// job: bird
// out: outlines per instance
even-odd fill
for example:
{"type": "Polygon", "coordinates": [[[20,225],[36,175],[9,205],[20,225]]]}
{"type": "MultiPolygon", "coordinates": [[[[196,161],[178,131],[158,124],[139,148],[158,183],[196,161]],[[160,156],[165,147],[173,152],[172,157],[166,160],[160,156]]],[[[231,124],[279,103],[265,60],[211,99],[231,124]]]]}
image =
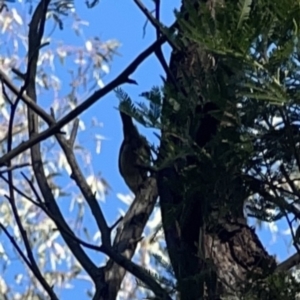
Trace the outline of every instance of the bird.
{"type": "Polygon", "coordinates": [[[139,191],[143,182],[148,178],[147,174],[148,172],[145,166],[150,163],[151,154],[150,147],[145,137],[139,134],[137,127],[133,123],[131,116],[120,110],[120,114],[123,126],[123,141],[120,148],[119,155],[119,171],[129,189],[136,195],[139,191]]]}

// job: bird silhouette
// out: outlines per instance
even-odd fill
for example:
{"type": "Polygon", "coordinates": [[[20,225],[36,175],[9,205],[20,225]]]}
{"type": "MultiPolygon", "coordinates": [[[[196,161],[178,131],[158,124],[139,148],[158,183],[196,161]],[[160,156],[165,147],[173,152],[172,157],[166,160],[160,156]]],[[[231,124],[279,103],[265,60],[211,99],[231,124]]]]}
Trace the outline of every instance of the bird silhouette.
{"type": "Polygon", "coordinates": [[[141,185],[147,177],[147,171],[145,167],[149,162],[151,154],[149,145],[147,142],[146,138],[140,135],[130,116],[124,112],[120,111],[121,118],[123,126],[123,141],[120,148],[119,157],[119,171],[125,182],[132,192],[136,195],[140,189],[141,185]]]}

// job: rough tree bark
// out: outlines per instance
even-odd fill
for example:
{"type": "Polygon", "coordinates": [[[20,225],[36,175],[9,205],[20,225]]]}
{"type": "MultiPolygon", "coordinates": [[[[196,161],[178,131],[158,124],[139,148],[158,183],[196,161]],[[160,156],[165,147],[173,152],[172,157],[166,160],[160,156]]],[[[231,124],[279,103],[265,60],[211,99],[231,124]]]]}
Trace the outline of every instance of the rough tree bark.
{"type": "MultiPolygon", "coordinates": [[[[230,294],[238,294],[242,289],[250,273],[254,275],[261,275],[268,271],[272,272],[276,265],[274,258],[267,253],[258,238],[253,229],[249,227],[243,214],[243,202],[241,197],[240,206],[235,209],[229,205],[232,199],[225,199],[225,195],[216,188],[211,190],[212,182],[207,182],[207,190],[203,189],[193,193],[187,192],[189,183],[184,177],[184,170],[194,167],[208,169],[209,178],[219,178],[218,174],[222,169],[224,180],[219,185],[225,184],[229,176],[236,181],[236,186],[241,185],[240,176],[236,176],[225,166],[220,165],[214,171],[212,162],[188,157],[177,159],[174,164],[160,171],[158,175],[158,186],[163,224],[168,251],[177,281],[181,300],[202,299],[218,299],[222,296],[230,294]],[[227,200],[229,209],[224,213],[219,209],[227,200]]],[[[213,153],[209,153],[210,147],[206,147],[220,126],[225,125],[213,116],[214,111],[218,111],[218,107],[203,94],[202,90],[207,90],[208,78],[212,73],[217,74],[224,71],[219,66],[218,59],[200,48],[199,45],[185,38],[185,43],[173,50],[170,63],[170,69],[174,78],[167,78],[167,85],[171,86],[172,93],[177,101],[177,109],[174,109],[174,101],[170,101],[170,97],[166,96],[163,105],[163,124],[167,124],[162,131],[162,141],[160,151],[160,159],[164,160],[168,155],[172,144],[184,146],[183,138],[191,139],[213,157],[218,157],[213,153]],[[191,85],[187,85],[187,76],[191,85]],[[172,85],[175,79],[177,86],[172,85]]],[[[192,2],[196,10],[200,2],[208,5],[213,18],[215,13],[215,1],[207,1],[200,0],[192,2]]],[[[185,4],[191,5],[191,1],[183,0],[181,13],[188,22],[188,15],[185,10],[185,4]]],[[[197,177],[194,184],[200,183],[204,185],[205,178],[197,177]]],[[[177,36],[181,36],[183,30],[179,25],[177,36]]],[[[201,12],[197,12],[201,21],[201,12]]]]}

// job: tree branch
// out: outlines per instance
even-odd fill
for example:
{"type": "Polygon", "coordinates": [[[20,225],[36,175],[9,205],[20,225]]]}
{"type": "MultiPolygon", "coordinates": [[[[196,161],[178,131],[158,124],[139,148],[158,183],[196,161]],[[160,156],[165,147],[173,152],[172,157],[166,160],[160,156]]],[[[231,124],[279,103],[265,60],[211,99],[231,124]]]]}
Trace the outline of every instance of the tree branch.
{"type": "MultiPolygon", "coordinates": [[[[8,176],[9,198],[7,195],[6,197],[9,201],[12,211],[23,241],[27,254],[27,258],[23,253],[21,256],[36,278],[45,290],[51,299],[56,300],[58,299],[52,288],[47,282],[43,276],[37,264],[31,248],[30,242],[19,215],[17,206],[15,200],[14,189],[13,172],[13,168],[11,164],[11,159],[6,162],[8,167],[7,170],[8,176]]],[[[14,123],[14,119],[18,104],[21,99],[22,95],[27,88],[29,84],[29,75],[27,74],[24,84],[17,95],[17,99],[11,105],[11,111],[8,128],[7,143],[7,152],[10,152],[12,148],[13,128],[14,123]]],[[[9,234],[8,231],[5,231],[6,235],[11,239],[13,245],[20,254],[21,249],[15,242],[9,234]]],[[[42,5],[42,1],[38,6],[34,16],[36,15],[42,5]]],[[[33,65],[29,55],[28,66],[33,65]]],[[[44,4],[47,6],[47,3],[44,4]]]]}
{"type": "Polygon", "coordinates": [[[278,265],[275,271],[276,272],[285,272],[289,270],[299,264],[300,264],[300,254],[296,253],[295,254],[291,256],[284,261],[279,264],[278,265]]]}
{"type": "MultiPolygon", "coordinates": [[[[156,38],[158,39],[163,36],[164,36],[172,47],[175,48],[174,43],[169,39],[168,38],[164,32],[164,30],[160,22],[160,0],[156,0],[155,2],[156,6],[155,13],[156,14],[155,18],[154,18],[149,10],[144,6],[140,0],[134,0],[135,3],[142,12],[146,17],[149,22],[153,25],[156,30],[156,38]]],[[[164,70],[167,76],[170,80],[175,88],[179,91],[179,88],[174,76],[170,70],[168,65],[164,57],[162,50],[162,45],[155,50],[155,54],[160,63],[164,70]]],[[[174,29],[176,25],[176,21],[169,29],[174,29]]]]}
{"type": "MultiPolygon", "coordinates": [[[[37,6],[29,26],[29,45],[28,56],[30,59],[28,62],[26,74],[27,82],[26,93],[31,100],[28,104],[28,129],[30,140],[34,139],[39,135],[38,128],[38,115],[30,107],[38,107],[37,102],[36,89],[35,84],[39,51],[41,47],[41,41],[43,36],[47,10],[50,0],[41,0],[37,6]]],[[[31,157],[34,174],[41,192],[47,208],[52,215],[55,215],[55,221],[60,223],[60,224],[64,229],[72,234],[73,233],[68,225],[65,221],[55,200],[50,187],[45,176],[39,143],[34,143],[30,149],[31,151],[31,157]]],[[[76,243],[66,234],[62,233],[63,237],[73,254],[90,276],[95,279],[99,273],[95,265],[86,254],[78,243],[76,243]]],[[[20,98],[24,99],[23,94],[20,98]]]]}
{"type": "MultiPolygon", "coordinates": [[[[115,252],[130,260],[132,259],[138,243],[141,239],[144,228],[154,208],[157,198],[157,192],[156,179],[150,176],[144,183],[140,191],[136,196],[134,200],[123,219],[121,221],[117,229],[117,233],[113,243],[113,248],[115,252]]],[[[108,289],[101,295],[103,300],[108,299],[115,299],[127,270],[130,271],[130,270],[122,268],[117,261],[114,261],[114,257],[110,256],[110,259],[104,269],[105,274],[108,279],[108,289]]],[[[141,277],[137,276],[138,279],[144,281],[141,277]]]]}

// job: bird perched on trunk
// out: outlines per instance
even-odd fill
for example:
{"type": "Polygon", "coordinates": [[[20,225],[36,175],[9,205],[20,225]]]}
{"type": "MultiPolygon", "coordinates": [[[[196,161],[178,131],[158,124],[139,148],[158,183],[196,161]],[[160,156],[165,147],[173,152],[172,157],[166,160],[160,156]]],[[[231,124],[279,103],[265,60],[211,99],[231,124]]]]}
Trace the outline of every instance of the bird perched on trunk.
{"type": "Polygon", "coordinates": [[[121,145],[119,156],[119,170],[125,182],[132,192],[136,195],[139,190],[141,185],[147,177],[147,171],[145,165],[149,164],[151,155],[150,148],[147,142],[146,138],[140,135],[130,116],[124,112],[120,111],[120,113],[123,125],[123,133],[124,139],[121,145]]]}

